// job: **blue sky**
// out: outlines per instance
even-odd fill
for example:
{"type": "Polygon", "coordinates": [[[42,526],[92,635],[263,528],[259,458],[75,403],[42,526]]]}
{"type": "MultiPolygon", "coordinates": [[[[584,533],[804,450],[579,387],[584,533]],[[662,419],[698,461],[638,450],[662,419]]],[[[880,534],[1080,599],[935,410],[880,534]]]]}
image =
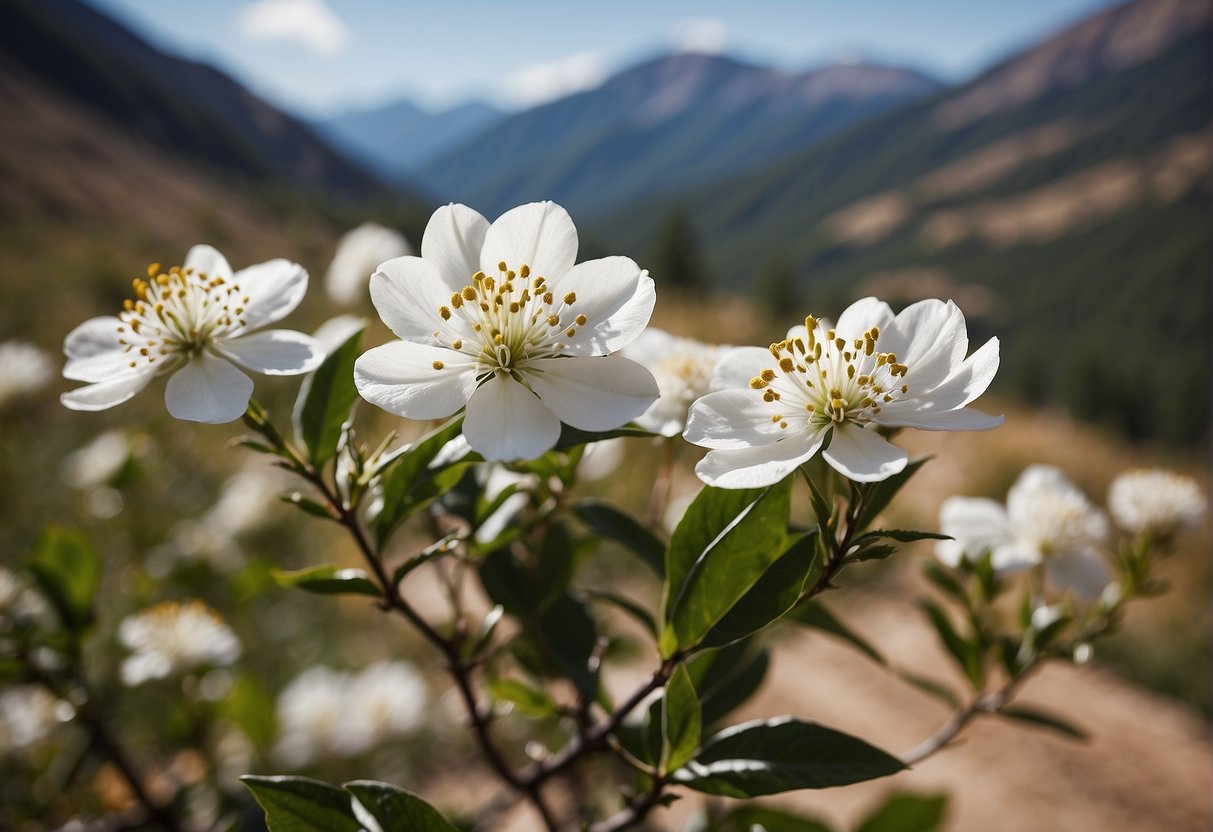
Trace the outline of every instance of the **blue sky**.
{"type": "Polygon", "coordinates": [[[950,81],[964,80],[1003,56],[1108,3],[1104,0],[772,0],[752,0],[747,3],[680,0],[616,0],[596,3],[552,0],[409,2],[375,0],[88,0],[166,49],[218,65],[273,102],[306,115],[320,115],[407,98],[435,108],[479,97],[510,108],[524,106],[594,85],[615,70],[659,52],[679,48],[726,52],[757,62],[793,69],[856,58],[911,65],[950,81]]]}

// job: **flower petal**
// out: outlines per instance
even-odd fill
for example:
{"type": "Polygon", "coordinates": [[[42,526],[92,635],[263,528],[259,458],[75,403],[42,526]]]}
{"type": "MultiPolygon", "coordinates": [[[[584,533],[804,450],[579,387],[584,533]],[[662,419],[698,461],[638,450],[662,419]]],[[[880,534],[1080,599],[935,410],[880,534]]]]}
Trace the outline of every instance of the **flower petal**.
{"type": "Polygon", "coordinates": [[[1099,596],[1112,579],[1112,574],[1106,561],[1097,551],[1089,549],[1044,558],[1047,577],[1054,585],[1063,590],[1073,590],[1081,599],[1090,600],[1099,596]]]}
{"type": "Polygon", "coordinates": [[[880,351],[896,353],[898,361],[909,368],[905,380],[913,390],[920,391],[932,389],[946,378],[963,359],[968,348],[967,328],[963,314],[955,304],[934,299],[927,299],[906,307],[883,331],[878,343],[880,351]]]}
{"type": "Polygon", "coordinates": [[[857,482],[873,482],[882,481],[904,469],[908,456],[905,451],[891,444],[874,431],[844,423],[834,427],[832,441],[822,454],[832,467],[847,478],[857,482]]]}
{"type": "Polygon", "coordinates": [[[395,341],[369,350],[357,359],[354,369],[354,380],[359,393],[364,399],[389,412],[409,419],[435,419],[450,416],[466,404],[476,388],[476,369],[463,354],[449,349],[405,341],[395,341]]]}
{"type": "Polygon", "coordinates": [[[382,263],[370,280],[370,294],[374,305],[384,323],[400,338],[435,345],[434,331],[450,333],[451,340],[472,338],[471,328],[462,316],[454,315],[444,320],[439,313],[442,307],[450,308],[452,291],[443,280],[436,265],[421,258],[406,256],[382,263]]]}
{"type": "Polygon", "coordinates": [[[689,442],[712,449],[736,449],[771,444],[787,434],[771,421],[772,407],[761,400],[761,395],[747,387],[743,390],[735,389],[714,392],[700,398],[691,405],[683,437],[689,442]]]}
{"type": "Polygon", "coordinates": [[[655,303],[655,288],[653,280],[628,257],[613,256],[585,262],[574,266],[566,275],[552,282],[552,291],[559,297],[565,297],[571,292],[576,295],[576,300],[561,317],[569,324],[576,315],[586,315],[587,325],[577,327],[574,336],[561,336],[566,346],[562,351],[567,354],[582,356],[602,356],[623,348],[640,335],[650,319],[655,303]]]}
{"type": "Polygon", "coordinates": [[[214,345],[216,350],[226,357],[250,370],[268,375],[296,375],[313,371],[323,362],[325,354],[320,345],[314,338],[292,330],[269,330],[223,341],[214,345]]]}
{"type": "Polygon", "coordinates": [[[823,433],[812,436],[803,434],[788,437],[778,442],[752,448],[711,450],[696,466],[695,471],[699,478],[708,485],[724,488],[750,488],[763,487],[775,484],[813,456],[822,445],[823,433]]]}
{"type": "Polygon", "coordinates": [[[888,329],[895,316],[888,304],[873,297],[866,297],[852,303],[839,317],[834,327],[838,336],[850,341],[861,337],[875,325],[882,331],[888,329]]]}
{"type": "Polygon", "coordinates": [[[224,255],[210,245],[203,244],[193,246],[186,255],[183,267],[213,277],[222,277],[225,281],[233,278],[233,270],[224,255]]]}
{"type": "Polygon", "coordinates": [[[1023,541],[1011,541],[993,548],[991,556],[991,564],[998,573],[1010,573],[1028,570],[1042,561],[1040,551],[1023,541]]]}
{"type": "Polygon", "coordinates": [[[930,431],[986,431],[1002,425],[1006,419],[1003,415],[991,416],[983,412],[967,408],[961,408],[956,410],[916,415],[912,414],[897,418],[887,418],[887,411],[873,416],[873,421],[883,426],[892,427],[906,427],[930,431]]]}
{"type": "Polygon", "coordinates": [[[748,346],[733,348],[727,352],[717,365],[713,374],[712,387],[715,390],[738,388],[749,388],[750,381],[765,369],[776,367],[776,363],[769,350],[759,347],[748,346]]]}
{"type": "Polygon", "coordinates": [[[152,369],[141,369],[116,376],[63,393],[59,399],[66,408],[82,411],[94,411],[107,409],[127,401],[144,388],[156,374],[152,369]]]}
{"type": "Polygon", "coordinates": [[[476,211],[463,204],[450,204],[437,208],[426,226],[421,246],[421,256],[434,266],[450,292],[457,292],[471,283],[471,278],[480,268],[480,256],[489,227],[489,222],[476,211]]]}
{"type": "Polygon", "coordinates": [[[909,396],[884,406],[880,415],[881,424],[895,424],[902,419],[955,410],[967,405],[985,392],[997,371],[999,364],[999,343],[997,338],[992,338],[970,356],[945,380],[933,389],[922,391],[912,387],[909,396]]]}
{"type": "Polygon", "coordinates": [[[576,229],[570,217],[562,207],[551,202],[536,202],[514,208],[499,217],[487,231],[479,260],[481,269],[490,276],[498,274],[498,264],[504,260],[508,268],[517,269],[524,264],[528,265],[533,273],[550,279],[563,276],[573,267],[578,249],[578,241],[576,229]]]}
{"type": "Polygon", "coordinates": [[[308,285],[308,273],[300,264],[278,258],[237,271],[233,278],[248,300],[243,317],[245,321],[244,331],[250,331],[280,320],[296,308],[305,296],[308,285]]]}
{"type": "Polygon", "coordinates": [[[612,355],[600,357],[577,357],[546,359],[533,362],[527,376],[527,381],[546,407],[550,408],[560,420],[581,430],[598,431],[617,428],[640,415],[655,401],[659,393],[656,381],[645,367],[621,356],[612,355]]]}
{"type": "Polygon", "coordinates": [[[940,509],[940,531],[954,539],[937,542],[935,553],[940,560],[951,566],[957,566],[966,556],[976,560],[987,548],[991,550],[1010,541],[1010,534],[1007,513],[1003,505],[993,500],[982,498],[953,497],[944,501],[940,509]]]}
{"type": "Polygon", "coordinates": [[[506,374],[494,374],[474,392],[468,403],[463,429],[471,448],[490,461],[528,460],[538,457],[556,444],[560,434],[560,420],[533,392],[506,374]]]}
{"type": "Polygon", "coordinates": [[[204,352],[199,358],[193,358],[171,376],[166,386],[165,401],[169,413],[177,419],[216,424],[234,421],[244,414],[253,391],[253,382],[247,375],[228,361],[204,352]]]}
{"type": "Polygon", "coordinates": [[[64,342],[64,353],[71,359],[84,359],[115,351],[120,351],[124,348],[118,342],[119,334],[118,329],[124,325],[117,316],[103,316],[89,319],[80,324],[67,335],[64,342]]]}

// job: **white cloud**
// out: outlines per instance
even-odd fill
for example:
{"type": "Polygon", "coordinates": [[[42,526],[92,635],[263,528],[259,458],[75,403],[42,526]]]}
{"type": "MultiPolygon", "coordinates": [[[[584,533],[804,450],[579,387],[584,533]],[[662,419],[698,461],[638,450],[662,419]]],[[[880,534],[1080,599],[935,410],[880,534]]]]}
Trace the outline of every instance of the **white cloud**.
{"type": "Polygon", "coordinates": [[[581,52],[549,62],[527,66],[508,77],[504,83],[504,92],[511,102],[519,106],[534,106],[574,93],[594,88],[601,84],[607,77],[607,66],[604,56],[597,52],[581,52]]]}
{"type": "Polygon", "coordinates": [[[343,53],[350,39],[350,29],[323,0],[256,0],[240,9],[237,19],[237,32],[243,38],[253,41],[284,41],[297,43],[316,55],[329,57],[343,53]]]}
{"type": "Polygon", "coordinates": [[[730,38],[730,30],[725,23],[717,19],[700,18],[681,21],[675,28],[675,41],[679,51],[708,54],[719,54],[724,50],[730,38]]]}

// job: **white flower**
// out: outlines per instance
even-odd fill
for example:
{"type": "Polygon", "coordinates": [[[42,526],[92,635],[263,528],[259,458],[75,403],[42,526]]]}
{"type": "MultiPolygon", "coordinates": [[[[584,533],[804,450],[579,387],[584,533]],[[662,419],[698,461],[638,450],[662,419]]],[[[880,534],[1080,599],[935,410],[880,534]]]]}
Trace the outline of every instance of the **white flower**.
{"type": "Polygon", "coordinates": [[[113,479],[123,468],[131,456],[132,450],[131,443],[121,431],[108,431],[96,437],[86,445],[74,451],[64,458],[62,466],[62,475],[65,482],[73,488],[84,490],[104,485],[113,479]]]}
{"type": "Polygon", "coordinates": [[[1131,469],[1120,474],[1109,487],[1108,507],[1117,524],[1122,528],[1133,533],[1149,532],[1165,536],[1200,526],[1206,511],[1206,502],[1196,482],[1190,478],[1165,470],[1131,469]]]}
{"type": "Polygon", "coordinates": [[[334,302],[344,305],[353,304],[363,297],[371,275],[381,264],[391,259],[412,254],[412,249],[405,237],[398,232],[371,222],[367,222],[345,233],[338,242],[336,253],[328,269],[325,284],[328,295],[334,302]]]}
{"type": "Polygon", "coordinates": [[[290,765],[305,765],[324,752],[352,753],[345,750],[343,739],[346,735],[342,728],[347,716],[347,676],[320,666],[308,669],[294,679],[279,695],[276,706],[277,720],[280,739],[275,752],[290,765]]]}
{"type": "Polygon", "coordinates": [[[1109,536],[1106,519],[1060,471],[1052,466],[1034,465],[1024,471],[1009,491],[1006,506],[989,499],[953,497],[945,501],[940,510],[941,532],[955,539],[938,542],[936,556],[948,566],[957,566],[964,558],[973,559],[989,550],[993,567],[999,572],[1015,572],[1043,563],[1048,577],[1058,588],[1075,590],[1083,598],[1096,598],[1108,585],[1112,576],[1100,551],[1109,536]]]}
{"type": "Polygon", "coordinates": [[[669,437],[680,435],[686,424],[688,411],[694,401],[711,391],[714,371],[720,359],[729,348],[707,344],[693,339],[677,337],[657,328],[649,327],[635,341],[623,350],[622,354],[646,366],[654,375],[660,392],[658,400],[652,404],[646,412],[634,420],[641,428],[669,437]]]}
{"type": "Polygon", "coordinates": [[[50,359],[44,351],[31,344],[18,341],[0,342],[0,409],[13,401],[36,392],[48,384],[52,377],[53,367],[50,359]]]}
{"type": "Polygon", "coordinates": [[[515,207],[492,224],[464,205],[447,205],[434,213],[424,233],[421,257],[403,257],[383,263],[370,282],[371,297],[383,321],[402,339],[370,350],[355,364],[355,382],[362,397],[383,409],[410,419],[444,419],[467,405],[463,431],[471,447],[490,461],[532,459],[555,446],[563,422],[585,431],[611,430],[642,414],[659,393],[652,376],[644,367],[614,353],[634,340],[648,322],[655,300],[653,280],[628,257],[609,257],[575,265],[578,233],[566,212],[550,201],[515,207]]]}
{"type": "Polygon", "coordinates": [[[241,648],[235,635],[219,615],[200,601],[185,602],[163,602],[124,619],[118,628],[119,640],[133,653],[122,662],[121,675],[123,683],[132,687],[151,679],[165,678],[173,674],[208,666],[227,666],[240,656],[241,648]]]}
{"type": "Polygon", "coordinates": [[[994,337],[966,359],[968,339],[964,316],[951,301],[927,300],[913,304],[895,316],[886,303],[867,297],[849,306],[832,329],[811,316],[768,350],[755,347],[737,348],[722,360],[717,377],[728,379],[749,379],[748,388],[711,392],[693,404],[684,436],[688,441],[712,449],[696,467],[699,478],[710,485],[731,488],[759,487],[776,483],[829,444],[822,453],[829,464],[846,478],[861,482],[881,481],[905,468],[908,455],[879,436],[875,427],[909,427],[927,430],[988,430],[1003,421],[965,407],[986,390],[999,365],[999,341],[994,337]]]}
{"type": "Polygon", "coordinates": [[[0,754],[24,749],[45,739],[58,724],[70,720],[74,711],[69,704],[58,699],[42,687],[31,685],[22,685],[0,692],[0,754]]]}
{"type": "Polygon", "coordinates": [[[422,677],[411,664],[403,661],[383,661],[368,666],[354,676],[350,682],[346,708],[351,717],[350,732],[366,738],[366,747],[410,734],[420,726],[426,710],[427,692],[422,677]]]}
{"type": "Polygon", "coordinates": [[[625,453],[625,440],[621,437],[616,437],[587,444],[577,471],[577,476],[581,481],[590,482],[601,481],[613,474],[624,461],[625,453]]]}
{"type": "Polygon", "coordinates": [[[134,279],[134,297],[117,317],[96,317],[83,323],[66,336],[64,347],[68,360],[63,371],[66,378],[90,383],[60,396],[63,405],[76,410],[103,410],[129,400],[159,374],[172,373],[165,390],[166,407],[175,418],[210,423],[230,422],[243,415],[254,386],[250,378],[236,366],[270,375],[296,375],[316,369],[324,355],[311,337],[291,330],[253,331],[282,318],[298,305],[307,289],[307,273],[301,266],[279,258],[233,273],[224,256],[210,246],[200,245],[189,250],[184,265],[163,271],[157,263],[148,268],[149,279],[134,279]]]}
{"type": "Polygon", "coordinates": [[[337,350],[356,333],[366,328],[367,320],[359,316],[344,314],[328,319],[315,330],[312,336],[326,356],[337,350]]]}
{"type": "Polygon", "coordinates": [[[30,586],[29,582],[17,573],[0,565],[0,625],[20,619],[39,619],[49,614],[50,609],[44,598],[30,586]]]}
{"type": "Polygon", "coordinates": [[[275,751],[283,760],[293,765],[305,765],[325,753],[346,757],[359,754],[385,741],[405,736],[415,730],[422,722],[427,697],[423,679],[408,662],[378,662],[355,675],[333,671],[323,666],[312,667],[294,679],[280,694],[276,705],[280,739],[275,751]]]}

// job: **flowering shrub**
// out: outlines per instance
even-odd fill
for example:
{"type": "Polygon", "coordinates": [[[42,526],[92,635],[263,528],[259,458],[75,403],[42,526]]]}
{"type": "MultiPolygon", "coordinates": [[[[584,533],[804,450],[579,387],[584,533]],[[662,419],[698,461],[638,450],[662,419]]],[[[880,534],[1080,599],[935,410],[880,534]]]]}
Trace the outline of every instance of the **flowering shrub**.
{"type": "MultiPolygon", "coordinates": [[[[135,799],[115,823],[181,829],[232,823],[240,809],[222,772],[248,772],[252,742],[268,747],[271,763],[294,768],[337,757],[356,768],[403,739],[442,731],[442,714],[454,707],[508,802],[526,801],[543,829],[631,829],[686,791],[737,798],[841,786],[894,775],[942,749],[977,716],[992,715],[1077,732],[1054,716],[1014,705],[1015,692],[1047,661],[1086,661],[1096,639],[1115,628],[1128,601],[1160,590],[1152,571],[1179,534],[1200,522],[1205,508],[1195,484],[1169,473],[1132,471],[1116,481],[1108,501],[1117,528],[1056,468],[1031,466],[1000,502],[955,496],[942,506],[939,532],[888,528],[884,511],[924,464],[891,442],[899,430],[988,430],[1002,421],[970,408],[998,370],[997,338],[969,353],[966,321],[952,302],[925,300],[898,312],[872,297],[849,306],[833,325],[812,316],[768,347],[716,347],[645,328],[655,303],[654,281],[628,257],[577,262],[577,231],[561,207],[540,202],[511,210],[492,224],[464,205],[441,207],[427,226],[420,253],[385,260],[369,279],[370,299],[398,340],[363,350],[364,322],[345,317],[311,337],[284,330],[248,334],[294,310],[307,286],[301,267],[279,260],[234,273],[214,249],[196,246],[180,269],[150,269],[119,317],[89,320],[67,336],[65,376],[89,383],[62,398],[74,410],[117,406],[167,371],[166,403],[177,418],[216,423],[244,417],[242,446],[269,459],[294,480],[284,498],[311,521],[340,531],[360,555],[361,568],[324,564],[274,575],[282,591],[314,593],[322,616],[343,596],[368,601],[425,643],[449,680],[441,694],[407,661],[381,661],[354,672],[313,665],[273,697],[232,675],[244,652],[234,629],[201,600],[162,602],[121,621],[123,684],[179,686],[191,741],[218,756],[210,782],[181,755],[154,782],[124,750],[84,655],[94,641],[103,563],[82,535],[49,528],[20,573],[0,571],[0,648],[5,658],[0,750],[29,749],[59,730],[80,730],[135,799]],[[819,600],[856,563],[884,560],[914,541],[933,541],[938,559],[924,568],[936,596],[921,607],[970,687],[962,694],[912,672],[904,678],[948,702],[954,715],[918,748],[898,754],[883,749],[877,725],[856,736],[792,715],[735,723],[729,715],[755,692],[770,660],[763,634],[779,624],[815,627],[854,638],[819,600]],[[663,449],[644,518],[582,493],[578,485],[657,445],[663,449]],[[251,398],[252,383],[236,365],[273,375],[306,374],[289,426],[251,398]],[[440,421],[419,441],[366,440],[354,412],[361,399],[404,419],[440,421]],[[709,450],[695,468],[704,485],[665,532],[672,465],[689,442],[709,450]],[[605,681],[616,671],[625,617],[644,636],[647,673],[622,695],[605,681]],[[203,739],[206,711],[217,702],[242,729],[203,739]],[[267,734],[247,714],[276,713],[277,731],[267,734]],[[442,603],[411,601],[419,584],[442,603]],[[600,548],[608,567],[586,568],[600,548]]],[[[454,830],[422,797],[387,782],[245,775],[271,830],[454,830]]],[[[213,510],[178,526],[165,546],[177,557],[209,556],[255,526],[275,481],[242,471],[213,510]]],[[[130,445],[115,435],[68,466],[80,488],[101,488],[130,461],[130,445]]],[[[705,814],[704,829],[799,828],[805,819],[742,805],[705,814]]],[[[377,230],[346,241],[339,274],[385,238],[377,230]]],[[[493,825],[496,800],[483,811],[476,828],[493,825]]],[[[334,282],[357,286],[360,275],[343,273],[334,282]]]]}

